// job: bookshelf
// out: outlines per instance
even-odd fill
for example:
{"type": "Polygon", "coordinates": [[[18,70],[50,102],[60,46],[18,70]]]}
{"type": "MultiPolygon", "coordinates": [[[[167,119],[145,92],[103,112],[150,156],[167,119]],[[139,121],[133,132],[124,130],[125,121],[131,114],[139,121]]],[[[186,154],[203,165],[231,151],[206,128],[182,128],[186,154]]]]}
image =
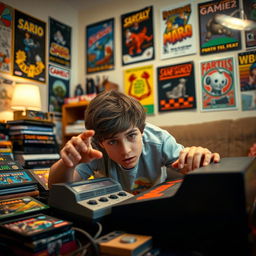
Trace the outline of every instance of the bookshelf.
{"type": "Polygon", "coordinates": [[[62,132],[63,140],[62,138],[63,145],[73,136],[77,136],[80,132],[78,128],[85,130],[84,129],[84,118],[84,112],[89,103],[89,101],[82,101],[80,102],[63,104],[62,107],[62,132]],[[69,128],[73,126],[72,132],[68,131],[68,127],[69,128]],[[76,123],[80,120],[82,122],[78,123],[76,123]]]}

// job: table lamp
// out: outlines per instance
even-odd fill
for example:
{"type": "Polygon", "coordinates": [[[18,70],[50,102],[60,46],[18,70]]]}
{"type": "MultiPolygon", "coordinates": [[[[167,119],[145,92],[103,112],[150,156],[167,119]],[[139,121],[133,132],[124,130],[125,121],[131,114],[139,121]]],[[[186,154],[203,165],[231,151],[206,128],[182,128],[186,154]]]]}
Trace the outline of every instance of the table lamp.
{"type": "Polygon", "coordinates": [[[40,112],[41,108],[41,100],[39,87],[37,85],[29,84],[16,84],[13,94],[11,102],[11,108],[14,109],[14,120],[27,119],[38,119],[38,114],[42,115],[42,112],[40,112]]]}
{"type": "Polygon", "coordinates": [[[15,110],[24,110],[22,111],[29,110],[35,110],[40,111],[41,109],[41,103],[40,92],[38,86],[30,84],[17,84],[14,89],[14,90],[11,103],[11,108],[15,110]]]}

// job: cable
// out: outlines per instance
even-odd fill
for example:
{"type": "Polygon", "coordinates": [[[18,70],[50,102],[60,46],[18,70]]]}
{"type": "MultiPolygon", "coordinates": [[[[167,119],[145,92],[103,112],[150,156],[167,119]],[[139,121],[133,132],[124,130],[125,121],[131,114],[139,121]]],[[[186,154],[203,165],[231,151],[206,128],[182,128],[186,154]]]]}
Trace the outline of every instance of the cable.
{"type": "Polygon", "coordinates": [[[97,222],[95,223],[97,224],[99,228],[97,233],[94,235],[94,239],[97,239],[101,233],[102,231],[102,227],[101,223],[97,222]]]}
{"type": "MultiPolygon", "coordinates": [[[[74,230],[79,232],[86,236],[87,238],[90,242],[90,243],[80,248],[79,249],[80,252],[80,249],[85,250],[91,245],[92,245],[92,248],[93,246],[95,252],[95,256],[99,256],[99,252],[98,247],[93,237],[87,232],[86,231],[76,227],[73,227],[74,230]]],[[[81,253],[84,255],[84,252],[81,253]]],[[[76,253],[78,252],[73,252],[76,253]]],[[[97,233],[99,233],[98,231],[97,233]]]]}

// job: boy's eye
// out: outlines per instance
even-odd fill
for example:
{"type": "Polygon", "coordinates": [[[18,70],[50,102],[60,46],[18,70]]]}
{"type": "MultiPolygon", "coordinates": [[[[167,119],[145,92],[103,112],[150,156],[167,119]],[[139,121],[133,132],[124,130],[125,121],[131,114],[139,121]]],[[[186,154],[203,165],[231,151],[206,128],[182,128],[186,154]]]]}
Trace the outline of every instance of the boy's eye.
{"type": "Polygon", "coordinates": [[[132,133],[128,135],[130,139],[135,139],[137,135],[137,133],[132,133]]]}

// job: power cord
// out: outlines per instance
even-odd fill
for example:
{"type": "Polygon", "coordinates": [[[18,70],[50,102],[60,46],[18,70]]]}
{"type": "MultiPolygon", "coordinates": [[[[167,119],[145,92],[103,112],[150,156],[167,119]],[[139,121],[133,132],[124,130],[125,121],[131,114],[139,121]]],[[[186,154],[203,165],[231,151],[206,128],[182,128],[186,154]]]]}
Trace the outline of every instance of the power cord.
{"type": "Polygon", "coordinates": [[[79,248],[70,254],[67,255],[69,256],[75,256],[77,255],[82,256],[86,255],[88,251],[86,250],[91,246],[92,246],[94,250],[95,254],[92,255],[99,256],[99,251],[98,246],[95,240],[96,239],[99,237],[102,231],[102,225],[98,222],[95,223],[98,225],[98,230],[94,236],[93,238],[89,233],[82,229],[75,227],[73,227],[74,230],[79,232],[83,234],[89,241],[90,242],[83,246],[82,247],[80,242],[80,248],[79,248]]]}

